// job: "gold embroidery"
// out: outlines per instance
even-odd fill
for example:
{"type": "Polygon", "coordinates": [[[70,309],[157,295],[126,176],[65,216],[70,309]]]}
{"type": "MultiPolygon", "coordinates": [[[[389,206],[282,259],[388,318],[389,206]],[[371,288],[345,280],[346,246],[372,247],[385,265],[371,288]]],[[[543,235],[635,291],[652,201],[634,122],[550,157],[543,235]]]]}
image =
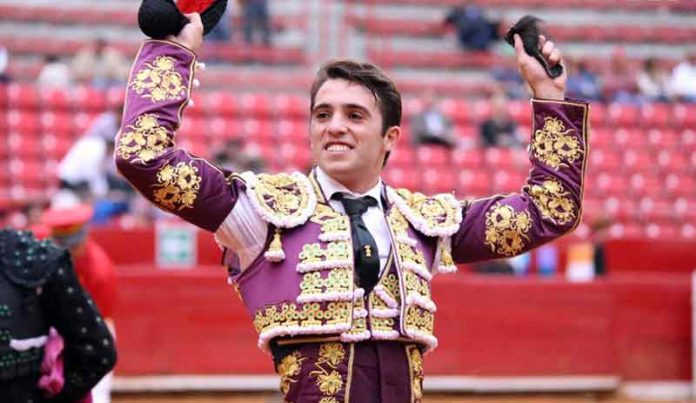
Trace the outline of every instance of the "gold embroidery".
{"type": "Polygon", "coordinates": [[[332,398],[335,400],[335,395],[339,393],[343,387],[344,380],[338,370],[338,367],[346,356],[344,346],[340,343],[325,343],[320,346],[319,356],[315,364],[316,370],[310,372],[310,375],[316,377],[316,383],[323,396],[321,401],[330,402],[332,398]]]}
{"type": "Polygon", "coordinates": [[[302,357],[299,352],[296,351],[283,358],[281,362],[278,366],[277,370],[281,378],[280,383],[280,389],[283,395],[286,397],[292,384],[297,382],[296,376],[301,372],[302,363],[308,358],[302,357]]]}
{"type": "Polygon", "coordinates": [[[392,228],[395,233],[405,233],[408,228],[408,222],[402,213],[398,209],[392,208],[387,219],[391,228],[392,228]]]}
{"type": "Polygon", "coordinates": [[[519,212],[515,212],[512,206],[495,203],[486,214],[486,233],[485,244],[490,246],[492,252],[503,256],[512,256],[523,250],[526,241],[530,240],[527,234],[532,225],[530,216],[527,211],[519,212]]]}
{"type": "Polygon", "coordinates": [[[575,213],[576,205],[570,197],[570,193],[566,191],[561,183],[555,179],[549,178],[540,185],[532,185],[529,190],[529,193],[533,202],[541,212],[543,217],[558,225],[563,225],[569,223],[576,217],[575,213]]]}
{"type": "Polygon", "coordinates": [[[410,262],[418,265],[422,265],[425,270],[425,259],[422,251],[407,244],[398,241],[398,253],[401,260],[404,263],[410,262]]]}
{"type": "Polygon", "coordinates": [[[193,165],[193,162],[181,162],[174,166],[167,164],[158,171],[157,178],[159,184],[155,185],[156,189],[153,194],[155,202],[166,209],[173,210],[181,210],[185,208],[192,208],[197,197],[200,186],[201,178],[198,174],[198,168],[193,165]]]}
{"type": "Polygon", "coordinates": [[[290,304],[286,303],[270,306],[256,312],[253,323],[257,332],[262,333],[271,329],[282,327],[296,327],[305,328],[319,326],[324,326],[350,323],[352,312],[352,301],[344,301],[340,302],[329,302],[323,310],[321,303],[290,304]]]}
{"type": "Polygon", "coordinates": [[[371,247],[370,245],[365,245],[365,255],[368,259],[369,258],[372,256],[372,252],[371,247]]]}
{"type": "Polygon", "coordinates": [[[440,247],[440,251],[439,264],[442,268],[442,266],[447,267],[455,266],[451,251],[451,247],[448,247],[444,245],[440,247]]]}
{"type": "Polygon", "coordinates": [[[407,328],[423,332],[427,332],[428,334],[432,334],[434,329],[434,315],[430,312],[419,307],[414,305],[408,305],[406,312],[406,319],[405,323],[407,328]]]}
{"type": "Polygon", "coordinates": [[[186,89],[183,84],[183,79],[180,73],[175,70],[175,60],[167,56],[158,56],[153,63],[145,63],[145,67],[136,73],[130,86],[136,93],[152,100],[152,102],[158,102],[168,100],[175,100],[182,99],[186,94],[186,89]]]}
{"type": "Polygon", "coordinates": [[[307,273],[303,276],[303,280],[300,285],[302,292],[300,298],[312,295],[320,295],[326,293],[341,293],[350,292],[352,289],[353,278],[352,273],[349,269],[335,269],[328,272],[328,276],[326,278],[322,278],[322,273],[318,271],[307,273]]]}
{"type": "Polygon", "coordinates": [[[556,170],[560,167],[565,167],[579,159],[584,152],[581,148],[579,140],[573,135],[574,129],[566,129],[564,124],[560,119],[552,117],[545,117],[545,123],[543,128],[535,131],[534,137],[531,148],[534,156],[540,161],[556,170]]]}
{"type": "Polygon", "coordinates": [[[383,288],[399,303],[400,299],[400,293],[399,280],[396,274],[389,274],[383,278],[382,283],[383,288]]]}
{"type": "Polygon", "coordinates": [[[148,162],[164,152],[172,143],[165,128],[159,125],[156,115],[152,114],[143,114],[137,118],[134,124],[127,127],[129,131],[122,133],[119,139],[118,152],[121,157],[128,160],[135,155],[134,161],[148,162]]]}
{"type": "Polygon", "coordinates": [[[415,293],[422,296],[426,297],[430,300],[430,294],[429,283],[418,276],[414,273],[409,271],[404,271],[405,284],[406,288],[406,293],[409,294],[415,293]]]}
{"type": "Polygon", "coordinates": [[[408,358],[410,369],[412,392],[412,401],[416,403],[420,402],[423,396],[422,384],[424,376],[422,354],[416,345],[406,345],[406,353],[408,358]]]}
{"type": "Polygon", "coordinates": [[[317,243],[308,244],[304,245],[299,257],[302,263],[315,263],[323,261],[324,257],[326,261],[343,260],[350,259],[350,252],[349,243],[345,241],[337,241],[328,243],[325,249],[321,248],[321,244],[317,243]]]}
{"type": "Polygon", "coordinates": [[[441,228],[456,226],[459,221],[456,200],[450,195],[441,194],[429,197],[417,192],[413,193],[406,189],[398,189],[396,193],[403,198],[409,210],[417,221],[421,221],[425,228],[421,229],[419,225],[411,219],[413,224],[422,231],[431,232],[441,228]]]}
{"type": "Polygon", "coordinates": [[[309,202],[308,188],[301,186],[297,179],[290,175],[282,173],[277,175],[263,174],[257,175],[257,184],[255,185],[254,192],[261,208],[272,215],[277,215],[283,217],[297,218],[302,217],[309,202]]]}

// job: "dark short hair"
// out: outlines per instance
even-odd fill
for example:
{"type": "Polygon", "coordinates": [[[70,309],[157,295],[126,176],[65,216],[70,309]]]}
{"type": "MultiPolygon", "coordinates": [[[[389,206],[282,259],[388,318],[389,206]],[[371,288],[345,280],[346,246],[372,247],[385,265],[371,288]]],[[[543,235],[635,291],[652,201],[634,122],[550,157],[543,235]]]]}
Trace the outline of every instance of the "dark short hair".
{"type": "MultiPolygon", "coordinates": [[[[360,62],[349,59],[333,59],[324,64],[317,73],[311,88],[310,111],[314,108],[317,93],[323,84],[330,79],[342,79],[359,84],[370,91],[376,99],[382,115],[382,135],[384,136],[389,128],[395,126],[400,126],[402,114],[402,104],[401,95],[392,80],[379,68],[373,64],[366,62],[360,62]]],[[[390,152],[387,152],[384,163],[388,159],[390,152]]]]}

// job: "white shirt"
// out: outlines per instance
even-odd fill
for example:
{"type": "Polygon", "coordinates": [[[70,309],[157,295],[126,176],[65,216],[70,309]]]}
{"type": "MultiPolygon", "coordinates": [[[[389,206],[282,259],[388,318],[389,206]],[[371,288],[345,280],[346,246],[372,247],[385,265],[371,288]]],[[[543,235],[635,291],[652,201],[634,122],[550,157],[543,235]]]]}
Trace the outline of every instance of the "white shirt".
{"type": "MultiPolygon", "coordinates": [[[[215,238],[220,245],[234,251],[239,258],[241,270],[245,270],[263,250],[267,236],[268,223],[262,219],[254,208],[246,193],[241,193],[234,207],[215,233],[215,238]]],[[[391,246],[390,236],[381,199],[383,185],[381,178],[376,185],[364,194],[357,194],[350,191],[344,186],[327,175],[324,171],[316,167],[316,179],[324,194],[329,200],[329,205],[334,209],[345,214],[342,203],[337,200],[330,199],[333,194],[337,192],[347,193],[354,197],[370,196],[379,202],[376,206],[370,206],[362,216],[367,228],[375,239],[380,254],[380,272],[385,269],[391,246]]]]}

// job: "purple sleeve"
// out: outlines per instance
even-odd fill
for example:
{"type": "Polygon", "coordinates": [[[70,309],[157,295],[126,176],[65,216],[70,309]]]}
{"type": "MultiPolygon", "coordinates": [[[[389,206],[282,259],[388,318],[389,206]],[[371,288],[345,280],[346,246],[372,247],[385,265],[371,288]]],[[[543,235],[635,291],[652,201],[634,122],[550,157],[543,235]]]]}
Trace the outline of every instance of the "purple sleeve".
{"type": "Polygon", "coordinates": [[[162,209],[175,214],[189,222],[210,231],[215,231],[232,209],[243,182],[235,180],[207,161],[189,154],[186,150],[176,147],[174,134],[181,124],[182,114],[190,99],[196,55],[189,50],[172,42],[151,40],[145,42],[140,48],[129,77],[123,118],[115,146],[115,161],[120,174],[146,198],[162,209]]]}
{"type": "Polygon", "coordinates": [[[488,198],[463,202],[463,218],[459,231],[452,237],[452,249],[454,261],[461,263],[514,256],[523,253],[563,235],[574,229],[580,221],[584,178],[588,148],[589,105],[581,102],[533,100],[533,124],[530,157],[532,168],[526,184],[520,193],[508,195],[499,195],[488,198]]]}

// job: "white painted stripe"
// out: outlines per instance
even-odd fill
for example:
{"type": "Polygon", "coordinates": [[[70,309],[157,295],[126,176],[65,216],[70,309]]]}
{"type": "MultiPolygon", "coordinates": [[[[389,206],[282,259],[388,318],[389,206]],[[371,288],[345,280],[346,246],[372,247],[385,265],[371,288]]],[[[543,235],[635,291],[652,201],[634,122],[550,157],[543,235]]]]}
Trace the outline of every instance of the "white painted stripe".
{"type": "Polygon", "coordinates": [[[638,400],[665,401],[688,401],[691,396],[691,384],[687,381],[662,381],[658,382],[627,382],[623,383],[620,390],[622,395],[628,398],[638,400]]]}
{"type": "MultiPolygon", "coordinates": [[[[424,383],[424,390],[432,392],[560,392],[583,391],[606,391],[615,390],[619,385],[619,377],[608,375],[606,376],[560,376],[526,377],[427,376],[424,383]]],[[[174,375],[170,376],[114,377],[113,390],[117,392],[172,392],[195,391],[277,391],[279,387],[279,377],[272,375],[174,375]]]]}

